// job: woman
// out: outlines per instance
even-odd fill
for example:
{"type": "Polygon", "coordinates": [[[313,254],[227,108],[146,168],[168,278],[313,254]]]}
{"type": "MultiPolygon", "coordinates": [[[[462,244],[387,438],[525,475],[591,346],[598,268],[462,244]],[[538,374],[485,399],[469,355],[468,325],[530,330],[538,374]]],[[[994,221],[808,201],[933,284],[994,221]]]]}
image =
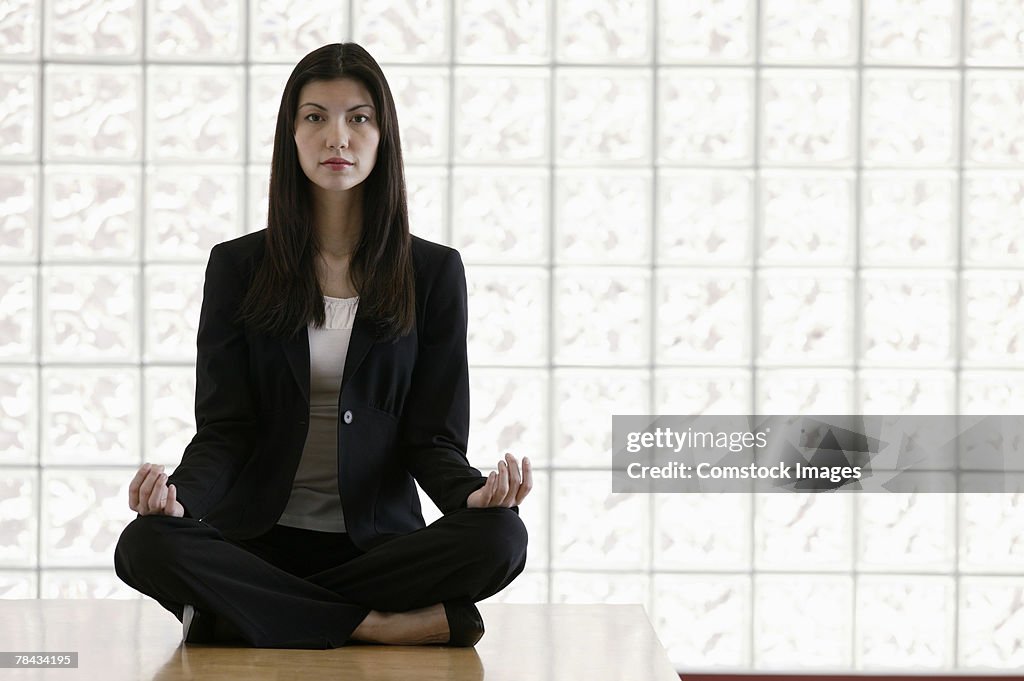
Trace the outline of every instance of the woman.
{"type": "Polygon", "coordinates": [[[320,47],[299,61],[285,87],[278,116],[271,172],[268,228],[214,246],[207,266],[197,343],[196,432],[173,475],[145,463],[129,486],[129,506],[139,514],[123,531],[115,551],[115,571],[123,581],[160,602],[183,622],[185,642],[239,642],[258,647],[331,648],[352,641],[473,646],[485,630],[475,603],[503,589],[524,569],[527,537],[517,509],[532,487],[531,466],[509,454],[486,479],[466,458],[469,418],[466,281],[458,251],[409,235],[399,130],[392,94],[378,63],[360,46],[350,43],[320,47]],[[445,515],[425,528],[414,478],[445,515]]]}

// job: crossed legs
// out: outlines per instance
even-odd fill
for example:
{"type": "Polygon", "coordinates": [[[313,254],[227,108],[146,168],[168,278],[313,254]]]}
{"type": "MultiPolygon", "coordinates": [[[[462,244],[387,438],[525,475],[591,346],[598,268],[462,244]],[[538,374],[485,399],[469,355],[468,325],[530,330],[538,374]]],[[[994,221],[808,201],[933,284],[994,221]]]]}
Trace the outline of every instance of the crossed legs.
{"type": "Polygon", "coordinates": [[[115,551],[115,571],[124,582],[154,599],[180,619],[186,602],[221,619],[250,646],[274,648],[334,648],[352,640],[385,640],[400,633],[428,638],[439,636],[437,616],[444,617],[440,602],[452,600],[480,601],[503,589],[524,569],[528,534],[515,511],[506,508],[458,510],[415,532],[391,540],[364,553],[347,542],[328,549],[308,545],[300,539],[265,541],[269,534],[250,542],[228,540],[214,527],[194,519],[155,515],[136,518],[123,531],[115,551]]]}

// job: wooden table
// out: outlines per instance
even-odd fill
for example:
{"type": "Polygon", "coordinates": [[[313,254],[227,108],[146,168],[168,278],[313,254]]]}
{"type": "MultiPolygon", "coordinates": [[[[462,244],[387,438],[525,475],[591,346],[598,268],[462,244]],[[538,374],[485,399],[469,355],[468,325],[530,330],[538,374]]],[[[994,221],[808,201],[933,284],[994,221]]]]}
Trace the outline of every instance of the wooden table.
{"type": "Polygon", "coordinates": [[[171,614],[152,600],[66,600],[0,600],[0,652],[79,652],[79,669],[0,669],[2,680],[53,679],[64,681],[172,681],[192,679],[263,681],[307,680],[430,681],[565,681],[576,679],[591,681],[679,681],[641,605],[554,605],[478,604],[488,630],[475,648],[351,645],[331,650],[293,650],[181,645],[181,626],[171,614]]]}

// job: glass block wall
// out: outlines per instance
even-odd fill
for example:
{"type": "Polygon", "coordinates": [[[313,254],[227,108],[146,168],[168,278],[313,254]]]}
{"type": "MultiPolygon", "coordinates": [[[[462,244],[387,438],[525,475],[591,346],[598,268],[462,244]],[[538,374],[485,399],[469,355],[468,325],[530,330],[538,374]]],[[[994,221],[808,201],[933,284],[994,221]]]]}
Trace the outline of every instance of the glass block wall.
{"type": "Polygon", "coordinates": [[[1024,665],[1024,495],[619,495],[609,493],[612,413],[1019,413],[1024,400],[1024,15],[1018,0],[365,0],[69,3],[9,0],[0,21],[0,597],[135,597],[111,570],[115,538],[134,515],[127,507],[127,481],[142,460],[174,466],[193,433],[194,347],[206,257],[214,244],[264,227],[274,119],[284,81],[299,57],[326,42],[359,41],[382,63],[399,105],[414,233],[458,247],[468,265],[473,412],[470,461],[487,473],[505,450],[536,463],[535,490],[521,508],[531,536],[528,570],[494,601],[641,603],[680,670],[1014,670],[1024,665]]]}

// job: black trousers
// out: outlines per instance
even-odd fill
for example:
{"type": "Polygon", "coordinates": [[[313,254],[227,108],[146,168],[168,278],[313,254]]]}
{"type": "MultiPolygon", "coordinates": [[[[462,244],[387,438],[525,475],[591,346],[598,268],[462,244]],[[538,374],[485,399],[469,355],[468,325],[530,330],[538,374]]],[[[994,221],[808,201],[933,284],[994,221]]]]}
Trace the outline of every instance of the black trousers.
{"type": "Polygon", "coordinates": [[[319,532],[277,525],[264,535],[248,540],[231,540],[205,521],[159,515],[138,516],[122,531],[113,556],[116,575],[131,587],[156,600],[181,620],[184,604],[191,604],[205,616],[217,618],[219,630],[233,633],[242,644],[262,648],[334,648],[344,645],[370,610],[396,612],[417,609],[448,600],[480,601],[500,591],[522,572],[526,560],[527,532],[518,515],[509,508],[459,509],[410,534],[395,538],[364,553],[352,544],[347,534],[319,532]]]}

